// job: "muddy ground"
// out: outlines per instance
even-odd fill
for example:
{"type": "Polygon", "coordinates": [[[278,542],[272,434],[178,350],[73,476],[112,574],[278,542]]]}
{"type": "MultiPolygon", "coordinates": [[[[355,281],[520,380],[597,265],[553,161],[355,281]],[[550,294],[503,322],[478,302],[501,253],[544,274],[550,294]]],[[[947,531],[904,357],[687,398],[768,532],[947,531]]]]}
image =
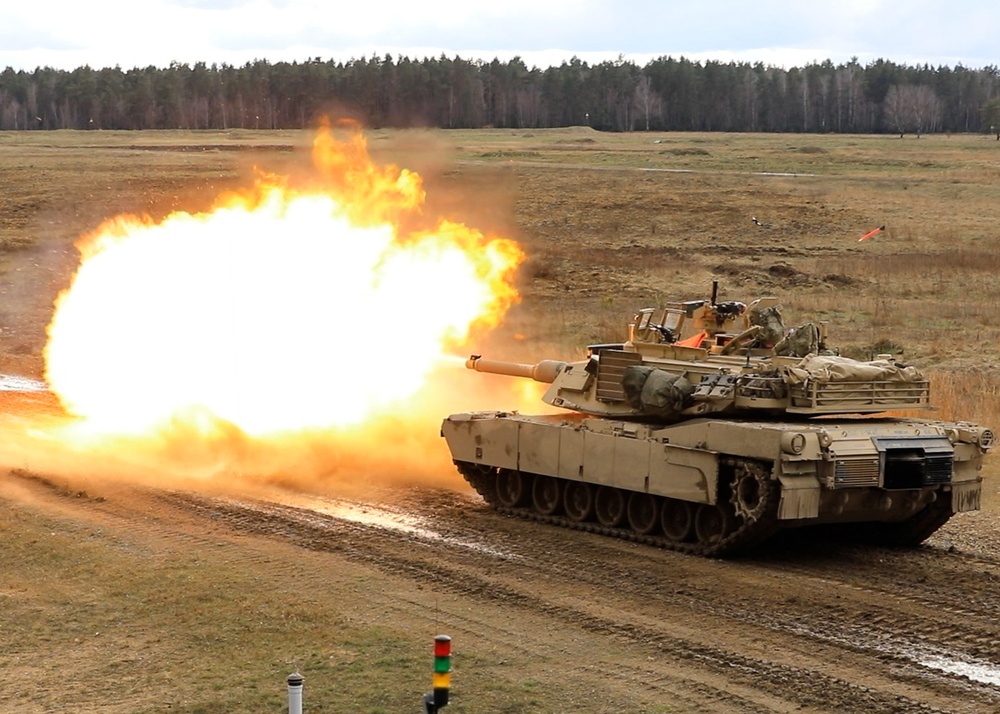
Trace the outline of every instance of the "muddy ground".
{"type": "MultiPolygon", "coordinates": [[[[997,497],[992,493],[983,512],[957,517],[926,545],[912,551],[873,548],[791,533],[751,557],[733,561],[704,560],[615,539],[516,520],[496,514],[467,492],[415,489],[391,506],[285,494],[262,500],[128,489],[102,496],[74,494],[17,475],[4,477],[3,513],[12,508],[46,512],[54,530],[68,530],[103,547],[141,551],[145,560],[179,549],[208,566],[219,559],[267,580],[294,584],[296,591],[334,598],[345,621],[419,632],[447,631],[454,639],[453,710],[472,712],[983,712],[1000,710],[1000,628],[995,615],[1000,607],[997,497]],[[481,691],[488,682],[503,682],[513,690],[481,691]]],[[[69,654],[59,662],[7,660],[5,671],[26,685],[28,674],[47,683],[22,711],[113,711],[188,710],[166,690],[156,692],[151,706],[149,688],[128,685],[138,674],[127,674],[116,702],[79,666],[69,654]]],[[[312,691],[333,684],[304,667],[312,691]]],[[[84,643],[91,656],[108,657],[97,637],[84,643]]],[[[8,689],[0,698],[5,708],[21,700],[8,689]]],[[[362,711],[416,711],[415,707],[358,708],[362,711]]],[[[343,649],[333,657],[356,658],[343,649]]]]}

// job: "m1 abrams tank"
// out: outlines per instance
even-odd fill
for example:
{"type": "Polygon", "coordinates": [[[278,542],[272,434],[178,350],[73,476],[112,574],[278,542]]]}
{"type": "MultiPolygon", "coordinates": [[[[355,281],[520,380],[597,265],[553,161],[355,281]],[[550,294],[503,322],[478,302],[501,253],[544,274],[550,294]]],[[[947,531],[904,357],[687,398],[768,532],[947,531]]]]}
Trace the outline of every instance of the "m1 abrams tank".
{"type": "Polygon", "coordinates": [[[477,371],[533,379],[550,385],[542,400],[561,412],[536,416],[500,411],[452,414],[443,421],[441,432],[462,475],[485,500],[501,512],[559,525],[624,537],[694,554],[727,557],[744,551],[784,528],[844,523],[878,543],[918,545],[958,512],[979,509],[982,459],[995,440],[991,430],[971,423],[884,416],[885,412],[930,408],[929,383],[919,371],[886,355],[864,362],[840,357],[826,349],[826,324],[810,324],[786,331],[776,298],[761,298],[749,304],[716,301],[716,285],[711,299],[669,303],[662,309],[642,309],[630,323],[626,342],[590,346],[586,359],[578,362],[544,361],[534,364],[499,362],[472,355],[466,367],[477,371]]]}

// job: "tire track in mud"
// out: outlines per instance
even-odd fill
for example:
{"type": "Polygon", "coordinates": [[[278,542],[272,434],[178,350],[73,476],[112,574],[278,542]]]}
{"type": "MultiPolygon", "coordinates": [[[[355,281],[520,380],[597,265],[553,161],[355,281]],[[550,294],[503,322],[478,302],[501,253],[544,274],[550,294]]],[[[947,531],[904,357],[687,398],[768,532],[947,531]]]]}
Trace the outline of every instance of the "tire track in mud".
{"type": "MultiPolygon", "coordinates": [[[[929,640],[939,627],[927,616],[914,627],[912,611],[900,616],[888,612],[868,622],[858,616],[869,603],[814,612],[815,605],[783,612],[727,594],[718,587],[682,591],[670,600],[671,608],[690,611],[789,640],[800,650],[819,648],[832,653],[827,663],[814,656],[797,666],[672,634],[669,629],[638,618],[616,618],[532,594],[529,589],[510,586],[503,579],[509,569],[533,571],[571,583],[582,582],[607,590],[608,601],[623,595],[642,601],[662,595],[664,585],[653,572],[639,578],[627,564],[616,565],[615,558],[628,544],[605,545],[600,537],[592,536],[594,548],[566,548],[580,541],[560,530],[557,537],[543,531],[530,546],[535,553],[562,555],[557,564],[516,547],[511,562],[485,556],[490,565],[454,560],[454,547],[435,542],[433,553],[418,536],[403,536],[414,548],[404,554],[396,555],[401,536],[369,525],[353,523],[306,509],[271,503],[245,503],[174,494],[174,502],[242,531],[287,539],[302,547],[333,552],[448,591],[499,602],[567,622],[589,632],[609,635],[652,651],[652,656],[678,660],[726,675],[749,689],[804,706],[835,705],[844,712],[897,711],[958,712],[977,711],[1000,704],[1000,690],[962,678],[918,671],[913,662],[883,646],[886,638],[906,641],[917,633],[929,640]],[[861,661],[865,684],[857,683],[854,664],[839,662],[846,652],[861,661]]],[[[772,565],[765,575],[803,580],[809,590],[825,587],[823,567],[772,565]]],[[[505,519],[479,509],[477,518],[464,517],[457,530],[475,530],[477,520],[496,529],[505,519]]],[[[453,505],[435,510],[435,521],[455,531],[453,505]]],[[[888,593],[850,583],[837,585],[837,590],[857,590],[872,598],[885,597],[888,593]]],[[[774,711],[746,699],[732,705],[740,711],[774,711]]],[[[678,570],[696,575],[699,565],[684,562],[678,570]]],[[[737,568],[736,577],[753,573],[753,565],[737,568]]],[[[638,676],[631,665],[616,676],[638,676]]],[[[958,642],[970,634],[967,629],[947,641],[958,642]]],[[[655,549],[645,558],[639,545],[640,560],[654,561],[655,549]]],[[[525,577],[515,575],[514,582],[528,582],[525,577]]],[[[976,635],[975,640],[985,643],[987,635],[976,635]]],[[[700,566],[713,562],[697,560],[700,566]]]]}
{"type": "MultiPolygon", "coordinates": [[[[872,615],[874,605],[863,603],[861,608],[839,607],[825,603],[818,609],[814,597],[795,597],[804,603],[791,608],[784,602],[781,607],[760,607],[739,597],[733,598],[720,588],[694,588],[686,584],[670,593],[674,604],[682,603],[692,612],[708,613],[721,620],[728,620],[733,628],[757,627],[777,633],[785,633],[795,641],[831,645],[838,650],[852,652],[869,660],[876,659],[891,670],[891,678],[904,679],[910,683],[940,681],[943,685],[934,684],[932,688],[951,698],[957,685],[963,699],[969,697],[986,705],[995,706],[1000,702],[1000,690],[973,680],[956,683],[940,676],[941,668],[922,664],[920,660],[953,659],[961,655],[968,640],[991,647],[987,652],[971,649],[971,659],[982,659],[994,651],[995,641],[992,635],[971,634],[968,628],[956,629],[946,641],[941,638],[941,624],[934,616],[888,613],[872,615]],[[914,627],[914,619],[923,627],[914,627]],[[919,650],[915,643],[923,643],[919,650]]],[[[653,595],[648,584],[637,583],[634,592],[637,598],[653,595]]],[[[856,588],[880,599],[888,595],[871,589],[856,588]]],[[[810,576],[820,588],[826,589],[826,580],[810,576]]],[[[841,598],[838,593],[826,593],[829,598],[841,598]]]]}
{"type": "MultiPolygon", "coordinates": [[[[932,548],[897,550],[850,545],[820,549],[819,558],[795,552],[789,560],[746,561],[756,570],[803,576],[802,585],[809,586],[827,600],[821,610],[783,601],[780,609],[747,607],[742,599],[733,600],[717,590],[682,588],[670,594],[673,600],[686,599],[692,610],[710,611],[738,626],[750,623],[775,631],[784,631],[796,637],[811,637],[902,668],[920,667],[923,673],[965,670],[970,683],[1000,684],[1000,670],[990,663],[1000,660],[1000,629],[994,619],[998,560],[986,553],[963,554],[932,548]],[[926,584],[928,571],[939,584],[926,584]],[[977,608],[965,606],[972,600],[977,608]]],[[[642,586],[658,585],[656,578],[644,578],[626,570],[603,573],[643,595],[642,586]]],[[[573,579],[586,578],[587,570],[583,563],[570,564],[573,579]]],[[[993,688],[986,689],[985,700],[994,702],[996,694],[993,688]]],[[[654,587],[647,595],[656,596],[662,588],[654,587]]]]}
{"type": "MultiPolygon", "coordinates": [[[[600,682],[603,701],[614,701],[614,697],[609,696],[609,679],[634,698],[640,685],[643,697],[650,700],[649,707],[669,700],[674,709],[681,711],[723,711],[744,714],[770,714],[788,709],[786,700],[765,695],[748,687],[743,687],[736,691],[721,690],[709,676],[699,675],[699,671],[690,668],[678,673],[678,667],[647,657],[647,666],[641,666],[608,656],[605,662],[579,661],[578,652],[564,648],[556,653],[565,658],[559,669],[559,677],[589,683],[600,682]]],[[[517,628],[499,627],[494,617],[476,617],[468,612],[450,610],[448,614],[448,623],[495,643],[500,639],[507,652],[530,650],[538,652],[552,651],[551,637],[547,630],[539,629],[536,636],[521,618],[516,621],[517,628]]],[[[630,710],[626,706],[614,711],[630,710]]]]}
{"type": "Polygon", "coordinates": [[[1000,662],[1000,625],[994,616],[1000,609],[1000,592],[997,587],[999,562],[990,556],[945,551],[927,546],[906,551],[846,546],[843,551],[844,562],[857,566],[833,571],[834,562],[820,565],[796,558],[773,565],[818,589],[829,590],[832,601],[824,613],[828,633],[848,644],[859,630],[883,652],[902,651],[908,645],[916,649],[945,650],[988,662],[1000,662]],[[829,626],[831,622],[846,623],[845,633],[831,632],[829,626]]]}
{"type": "MultiPolygon", "coordinates": [[[[386,535],[377,527],[362,525],[301,509],[268,503],[245,504],[185,494],[169,493],[157,497],[173,507],[195,512],[217,524],[226,523],[240,532],[281,538],[311,550],[334,553],[421,582],[430,582],[442,590],[495,601],[581,625],[577,612],[551,606],[541,600],[491,582],[482,581],[458,571],[416,563],[409,558],[386,557],[372,541],[386,535]],[[366,547],[357,547],[362,540],[366,547]]],[[[750,714],[768,714],[785,709],[783,698],[766,697],[775,705],[760,704],[761,695],[749,687],[741,694],[724,691],[708,683],[694,682],[688,677],[667,674],[659,668],[651,679],[648,668],[639,668],[617,659],[598,670],[593,664],[572,667],[582,681],[601,679],[604,688],[609,677],[617,681],[623,691],[635,696],[636,683],[641,683],[651,707],[657,699],[686,704],[684,710],[742,712],[750,714]]],[[[465,629],[480,632],[482,638],[494,641],[499,633],[506,637],[508,652],[526,648],[544,652],[552,646],[547,632],[542,628],[535,637],[518,622],[517,630],[498,627],[494,618],[474,617],[467,612],[451,610],[448,615],[450,625],[463,624],[465,629]]],[[[582,629],[599,634],[614,634],[614,630],[585,621],[582,629]]],[[[572,653],[567,652],[567,661],[572,661],[572,653]]],[[[396,599],[405,601],[405,596],[397,595],[396,599]]]]}
{"type": "MultiPolygon", "coordinates": [[[[797,563],[741,561],[742,577],[737,578],[745,589],[767,589],[769,576],[794,577],[796,595],[764,607],[728,595],[726,588],[697,586],[687,583],[670,594],[674,602],[684,601],[691,611],[711,612],[715,617],[730,620],[735,628],[753,625],[806,641],[825,643],[881,662],[895,670],[894,676],[914,681],[944,681],[944,686],[933,687],[946,693],[955,684],[941,677],[945,671],[966,681],[960,686],[978,701],[994,706],[1000,701],[1000,669],[991,663],[998,662],[1000,631],[989,607],[976,611],[957,605],[970,595],[961,588],[948,589],[949,601],[936,594],[911,593],[913,587],[897,577],[908,570],[900,565],[917,555],[918,575],[922,567],[918,551],[887,551],[875,548],[854,547],[853,552],[867,552],[876,557],[892,556],[897,562],[883,568],[877,579],[867,572],[857,574],[851,571],[852,561],[830,559],[822,566],[797,563]],[[955,605],[944,609],[953,617],[942,617],[942,603],[955,605]],[[864,595],[864,599],[856,602],[856,594],[864,595]]],[[[964,562],[939,551],[929,551],[933,558],[954,565],[964,562]]],[[[650,589],[634,578],[635,583],[637,596],[650,589]]],[[[988,575],[982,587],[991,594],[992,577],[988,575]]],[[[972,562],[983,562],[977,555],[972,562]]]]}
{"type": "Polygon", "coordinates": [[[791,559],[791,568],[780,562],[746,560],[756,568],[793,575],[797,572],[814,581],[814,590],[853,589],[854,593],[824,593],[826,601],[820,613],[816,607],[800,608],[789,616],[788,604],[783,602],[780,616],[768,616],[770,609],[748,610],[714,592],[699,592],[689,597],[692,609],[713,610],[718,616],[731,618],[736,624],[754,622],[769,629],[809,635],[853,651],[912,668],[915,664],[926,672],[933,670],[950,672],[976,683],[992,685],[985,698],[995,700],[994,686],[1000,685],[1000,668],[993,664],[1000,659],[1000,631],[993,617],[997,596],[997,558],[981,552],[959,557],[952,547],[947,553],[939,548],[892,550],[863,546],[843,547],[819,555],[830,562],[816,566],[805,565],[800,552],[791,559]],[[854,573],[852,554],[865,554],[862,573],[854,573]],[[853,603],[855,592],[868,596],[871,602],[853,603]],[[940,582],[936,587],[927,583],[928,579],[940,582]],[[909,576],[909,583],[899,576],[909,576]],[[976,608],[966,606],[971,600],[976,608]]]}
{"type": "MultiPolygon", "coordinates": [[[[555,620],[596,635],[609,635],[631,648],[641,648],[655,664],[647,668],[619,660],[593,677],[634,697],[637,683],[654,689],[703,711],[787,711],[789,699],[801,706],[835,706],[838,711],[913,711],[970,712],[997,708],[997,690],[952,674],[918,669],[910,659],[885,652],[870,628],[858,634],[856,621],[830,622],[829,613],[865,611],[866,603],[840,611],[818,606],[812,595],[791,613],[739,595],[739,586],[766,591],[769,579],[795,577],[808,589],[828,589],[842,562],[729,562],[691,558],[596,535],[578,534],[503,517],[459,494],[420,495],[395,507],[392,512],[433,513],[433,519],[420,518],[446,535],[433,543],[420,536],[357,523],[309,509],[262,501],[246,502],[188,494],[154,492],[154,499],[172,508],[172,516],[119,509],[112,502],[87,504],[121,519],[128,528],[145,532],[151,517],[168,526],[176,515],[203,528],[170,529],[185,542],[214,543],[224,532],[260,535],[316,551],[328,551],[403,578],[555,620]],[[660,624],[642,608],[664,599],[683,618],[696,613],[699,623],[743,632],[744,640],[764,633],[775,648],[786,647],[803,661],[792,666],[765,653],[742,654],[741,641],[713,644],[660,624]],[[574,601],[560,594],[579,583],[596,590],[593,600],[622,603],[616,612],[595,612],[592,603],[574,601]],[[529,581],[542,577],[553,581],[547,594],[536,595],[529,581]],[[861,664],[840,664],[845,652],[857,654],[861,664]],[[485,537],[491,547],[470,550],[468,543],[485,537]],[[877,676],[865,670],[880,662],[877,676]]],[[[888,595],[854,582],[839,582],[835,587],[876,598],[888,595]]],[[[507,633],[509,648],[518,648],[525,638],[521,629],[507,633]]],[[[281,569],[282,562],[260,555],[261,567],[281,569]]],[[[491,624],[483,626],[486,639],[494,640],[497,629],[491,624]]],[[[587,684],[587,665],[573,670],[587,684]]],[[[545,652],[548,643],[542,637],[535,652],[545,652]]],[[[886,628],[895,636],[891,618],[886,628]]],[[[362,506],[378,512],[381,506],[362,506]]]]}

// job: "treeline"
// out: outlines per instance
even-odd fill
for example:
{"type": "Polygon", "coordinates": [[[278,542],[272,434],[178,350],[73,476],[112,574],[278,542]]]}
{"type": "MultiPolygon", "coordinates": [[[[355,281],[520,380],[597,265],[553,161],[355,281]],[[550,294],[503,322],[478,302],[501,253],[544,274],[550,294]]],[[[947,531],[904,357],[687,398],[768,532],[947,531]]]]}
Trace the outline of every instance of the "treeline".
{"type": "Polygon", "coordinates": [[[660,57],[641,67],[630,61],[609,61],[591,65],[577,58],[546,69],[528,68],[521,59],[486,62],[443,57],[416,60],[388,55],[342,62],[315,59],[291,63],[260,60],[240,66],[173,63],[168,67],[57,70],[52,68],[0,72],[0,130],[305,128],[321,113],[353,117],[372,127],[531,128],[583,125],[610,131],[646,130],[879,133],[921,131],[976,132],[1000,127],[1000,70],[992,66],[980,69],[901,65],[882,59],[862,66],[855,60],[838,66],[829,61],[786,70],[760,63],[701,61],[660,57]]]}

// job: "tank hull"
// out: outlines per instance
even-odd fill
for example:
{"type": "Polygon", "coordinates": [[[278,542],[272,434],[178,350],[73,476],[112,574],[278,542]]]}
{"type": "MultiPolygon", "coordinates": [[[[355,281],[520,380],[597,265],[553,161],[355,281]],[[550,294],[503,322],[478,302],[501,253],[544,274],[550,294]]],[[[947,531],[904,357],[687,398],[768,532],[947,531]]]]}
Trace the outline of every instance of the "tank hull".
{"type": "Polygon", "coordinates": [[[863,523],[875,540],[902,545],[919,544],[957,512],[979,509],[982,455],[989,445],[976,442],[981,432],[975,425],[906,419],[848,419],[806,422],[701,418],[670,425],[568,414],[530,416],[506,412],[479,412],[450,415],[442,424],[442,434],[462,475],[497,510],[552,523],[637,539],[667,548],[708,556],[728,556],[748,550],[780,529],[831,523],[863,523]]]}

